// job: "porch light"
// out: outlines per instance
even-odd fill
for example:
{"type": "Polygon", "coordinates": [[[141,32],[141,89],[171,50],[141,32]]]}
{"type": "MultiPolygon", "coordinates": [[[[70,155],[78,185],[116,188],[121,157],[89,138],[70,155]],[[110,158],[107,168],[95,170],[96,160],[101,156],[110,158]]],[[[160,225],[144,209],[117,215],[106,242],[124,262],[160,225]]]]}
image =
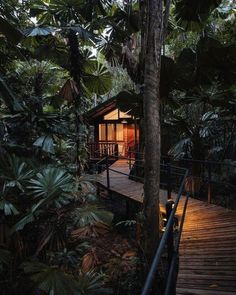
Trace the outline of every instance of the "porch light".
{"type": "Polygon", "coordinates": [[[124,119],[120,122],[123,124],[129,123],[128,122],[128,121],[124,119]]]}

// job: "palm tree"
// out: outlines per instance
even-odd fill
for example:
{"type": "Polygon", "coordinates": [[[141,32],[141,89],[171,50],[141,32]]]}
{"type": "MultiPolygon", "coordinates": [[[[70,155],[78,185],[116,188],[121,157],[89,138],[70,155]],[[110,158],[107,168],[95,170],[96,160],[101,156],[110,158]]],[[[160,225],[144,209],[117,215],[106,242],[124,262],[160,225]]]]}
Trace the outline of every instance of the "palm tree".
{"type": "MultiPolygon", "coordinates": [[[[81,151],[80,138],[79,134],[82,129],[81,127],[84,123],[82,113],[83,104],[82,97],[83,97],[81,79],[83,71],[83,58],[81,54],[78,37],[82,39],[93,39],[93,34],[88,32],[84,27],[85,20],[89,18],[89,17],[83,9],[86,5],[86,1],[81,4],[74,0],[67,1],[61,0],[54,0],[49,3],[39,0],[31,9],[31,13],[38,18],[38,22],[45,25],[51,25],[55,26],[61,30],[62,34],[65,34],[68,42],[69,56],[69,70],[71,77],[74,81],[72,90],[73,96],[76,132],[76,166],[78,175],[81,175],[81,169],[82,167],[79,159],[81,151]]],[[[101,2],[99,6],[103,7],[101,2]]]]}

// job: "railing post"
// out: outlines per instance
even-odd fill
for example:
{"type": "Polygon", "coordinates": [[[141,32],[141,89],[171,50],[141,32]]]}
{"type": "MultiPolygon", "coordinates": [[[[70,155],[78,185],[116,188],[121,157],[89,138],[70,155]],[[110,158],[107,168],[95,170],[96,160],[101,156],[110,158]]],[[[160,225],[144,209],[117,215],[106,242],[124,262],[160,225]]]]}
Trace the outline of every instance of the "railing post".
{"type": "MultiPolygon", "coordinates": [[[[172,263],[172,261],[173,257],[175,253],[174,252],[174,234],[173,232],[174,220],[173,218],[173,223],[171,227],[170,231],[168,235],[167,242],[167,246],[168,264],[168,274],[172,263]]],[[[169,199],[168,199],[166,203],[166,213],[167,223],[168,221],[175,203],[174,202],[173,200],[169,199]]],[[[175,287],[175,282],[173,278],[171,281],[171,285],[172,285],[170,289],[172,290],[171,295],[175,295],[176,294],[175,287]]]]}
{"type": "MultiPolygon", "coordinates": [[[[170,232],[168,238],[167,242],[168,252],[168,264],[170,267],[170,265],[172,258],[174,250],[174,246],[173,231],[173,224],[172,224],[170,232]]],[[[166,203],[166,214],[167,222],[168,222],[170,215],[172,211],[174,205],[174,201],[169,199],[166,203]]]]}
{"type": "Polygon", "coordinates": [[[118,144],[116,142],[115,147],[115,156],[118,157],[119,153],[118,144]]]}
{"type": "Polygon", "coordinates": [[[212,197],[211,184],[211,165],[212,164],[208,163],[208,202],[210,205],[212,197]]]}
{"type": "Polygon", "coordinates": [[[108,155],[106,155],[106,168],[107,182],[107,187],[110,188],[110,183],[109,170],[109,166],[108,155]]]}
{"type": "Polygon", "coordinates": [[[167,165],[167,196],[168,200],[171,199],[172,184],[171,181],[171,167],[169,163],[167,165]]]}

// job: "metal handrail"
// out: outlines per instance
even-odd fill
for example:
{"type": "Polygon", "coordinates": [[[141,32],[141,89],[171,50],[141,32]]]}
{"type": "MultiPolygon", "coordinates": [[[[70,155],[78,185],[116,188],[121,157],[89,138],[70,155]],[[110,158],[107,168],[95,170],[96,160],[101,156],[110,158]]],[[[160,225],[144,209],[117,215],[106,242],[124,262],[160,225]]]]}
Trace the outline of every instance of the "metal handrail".
{"type": "MultiPolygon", "coordinates": [[[[176,174],[182,176],[181,182],[175,202],[174,208],[172,209],[170,214],[168,220],[165,231],[162,237],[153,259],[152,264],[147,276],[145,284],[142,291],[141,295],[149,295],[154,284],[154,280],[166,245],[171,234],[173,235],[173,228],[175,217],[176,211],[178,207],[180,199],[183,195],[185,182],[188,175],[188,170],[184,168],[175,166],[172,167],[170,164],[161,164],[162,170],[167,171],[167,173],[171,173],[171,168],[174,170],[181,170],[176,174]],[[185,172],[182,174],[179,172],[185,172]]],[[[173,250],[173,253],[167,253],[171,258],[169,268],[165,295],[169,295],[171,290],[173,290],[173,284],[175,286],[176,282],[173,280],[176,269],[176,265],[178,256],[179,245],[183,227],[186,211],[188,200],[189,194],[187,194],[184,206],[178,237],[176,245],[173,250]]],[[[109,171],[124,175],[129,176],[129,174],[109,167],[108,162],[108,154],[100,162],[106,161],[107,179],[107,183],[108,189],[110,186],[110,182],[109,171]]],[[[167,184],[168,198],[169,198],[171,194],[171,184],[168,180],[166,186],[167,184]]],[[[144,178],[132,175],[133,179],[142,180],[144,178]]],[[[130,160],[130,158],[126,157],[121,157],[124,159],[130,160]]],[[[115,156],[115,158],[120,158],[119,156],[115,156]]],[[[172,171],[172,175],[176,173],[172,171]]],[[[171,174],[168,174],[170,179],[171,174]]]]}
{"type": "Polygon", "coordinates": [[[166,159],[175,161],[192,162],[204,164],[221,165],[227,166],[231,166],[236,168],[236,164],[228,163],[220,161],[204,160],[192,159],[184,158],[176,159],[172,157],[165,156],[161,156],[162,159],[166,159]]]}
{"type": "MultiPolygon", "coordinates": [[[[183,194],[184,184],[185,186],[185,181],[188,175],[188,171],[187,169],[184,175],[180,186],[177,197],[176,198],[174,207],[171,212],[170,216],[169,216],[165,231],[161,239],[158,247],[155,254],[148,274],[142,291],[141,295],[146,295],[150,294],[150,292],[153,286],[154,281],[160,261],[161,261],[161,257],[164,251],[165,246],[167,242],[167,240],[170,234],[173,230],[174,219],[175,215],[179,202],[179,201],[183,194]]],[[[181,233],[180,231],[180,235],[181,237],[181,233]]]]}
{"type": "MultiPolygon", "coordinates": [[[[97,169],[98,172],[98,166],[105,162],[106,163],[107,177],[107,184],[110,183],[109,175],[109,171],[115,172],[119,174],[124,174],[122,175],[130,176],[130,174],[126,173],[110,168],[109,169],[108,161],[109,157],[125,160],[131,160],[131,158],[117,155],[114,153],[115,154],[107,155],[101,159],[101,160],[96,163],[97,169]]],[[[160,164],[160,168],[164,168],[166,169],[160,169],[160,171],[167,171],[166,168],[171,168],[172,170],[175,169],[180,170],[185,172],[186,170],[186,169],[181,167],[175,166],[173,166],[169,164],[160,164]]],[[[133,175],[132,176],[133,179],[142,180],[145,178],[133,175]]],[[[174,175],[179,176],[183,176],[183,174],[175,172],[172,171],[171,174],[174,175]]],[[[144,168],[144,166],[138,165],[137,166],[134,162],[133,166],[137,167],[144,168]]],[[[131,166],[130,164],[130,168],[131,170],[131,166]]],[[[109,189],[109,184],[108,187],[109,189]]]]}
{"type": "Polygon", "coordinates": [[[176,244],[171,262],[171,263],[168,276],[167,279],[166,287],[165,291],[165,295],[169,295],[173,286],[172,282],[174,273],[176,268],[176,263],[178,256],[180,242],[183,229],[184,222],[187,208],[189,197],[189,193],[187,193],[183,211],[179,229],[179,233],[178,235],[176,244]]]}
{"type": "MultiPolygon", "coordinates": [[[[177,196],[175,202],[174,208],[172,210],[168,219],[165,231],[161,239],[158,247],[156,251],[149,271],[142,291],[141,295],[146,295],[150,294],[151,290],[154,286],[157,273],[163,254],[165,250],[165,246],[168,242],[169,237],[172,233],[173,236],[173,227],[175,219],[175,215],[180,201],[185,192],[184,186],[189,175],[189,170],[186,168],[176,166],[169,163],[167,164],[161,164],[161,168],[168,168],[172,169],[171,175],[183,176],[181,183],[179,187],[177,196]],[[178,173],[174,172],[175,169],[179,170],[178,173]],[[182,175],[181,172],[185,172],[182,175]]],[[[181,219],[177,238],[172,252],[168,270],[167,279],[165,287],[164,294],[167,295],[173,294],[173,290],[175,290],[176,286],[176,273],[178,258],[179,246],[185,218],[190,193],[188,191],[185,197],[184,206],[181,219]]],[[[216,164],[219,165],[221,164],[230,166],[235,167],[235,165],[221,162],[205,161],[187,159],[185,160],[190,161],[206,165],[212,165],[216,164]]],[[[129,174],[110,168],[107,164],[107,175],[109,179],[109,171],[110,171],[129,176],[129,174]]],[[[142,160],[129,157],[120,157],[116,155],[114,157],[136,162],[143,162],[142,160]]],[[[210,189],[211,177],[211,171],[209,171],[208,178],[209,187],[210,189]]],[[[171,194],[171,187],[169,187],[169,183],[167,183],[168,196],[170,196],[169,189],[171,194]]],[[[144,178],[132,175],[133,178],[138,180],[144,178]]],[[[131,163],[138,167],[144,167],[133,163],[131,163]]],[[[101,160],[104,161],[109,157],[107,156],[101,160]]],[[[161,171],[166,171],[166,169],[161,169],[161,171]]],[[[170,174],[167,178],[170,179],[170,174]]]]}

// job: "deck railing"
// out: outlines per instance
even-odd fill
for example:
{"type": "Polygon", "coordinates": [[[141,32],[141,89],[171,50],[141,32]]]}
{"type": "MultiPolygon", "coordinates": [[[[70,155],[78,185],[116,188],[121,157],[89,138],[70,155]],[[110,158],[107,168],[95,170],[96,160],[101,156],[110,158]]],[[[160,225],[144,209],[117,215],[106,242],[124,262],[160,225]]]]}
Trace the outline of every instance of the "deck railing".
{"type": "Polygon", "coordinates": [[[157,274],[158,270],[161,266],[163,255],[165,255],[167,248],[167,256],[168,266],[166,274],[166,279],[163,287],[162,288],[162,294],[169,295],[176,295],[176,287],[178,271],[179,251],[179,247],[187,208],[189,193],[187,192],[185,196],[183,194],[185,190],[184,188],[186,180],[188,174],[188,170],[186,170],[182,178],[182,180],[175,202],[169,199],[166,204],[167,225],[164,233],[161,239],[155,254],[143,288],[141,294],[142,295],[148,295],[158,290],[157,278],[157,274]],[[177,234],[174,239],[175,234],[173,229],[175,220],[176,213],[181,199],[185,198],[184,199],[183,204],[183,210],[181,215],[180,224],[177,234]]]}
{"type": "Polygon", "coordinates": [[[203,201],[207,201],[209,204],[212,203],[225,207],[229,209],[235,209],[236,203],[236,187],[235,183],[236,179],[236,164],[226,162],[208,161],[189,159],[181,159],[177,160],[169,157],[162,157],[162,163],[167,163],[188,169],[189,171],[189,175],[187,180],[186,185],[191,196],[192,197],[199,199],[203,201]]]}
{"type": "MultiPolygon", "coordinates": [[[[167,192],[168,199],[166,205],[166,212],[167,222],[166,227],[155,254],[144,285],[141,295],[153,294],[158,289],[157,274],[163,264],[163,256],[165,256],[167,250],[168,264],[167,271],[165,275],[166,280],[160,294],[171,295],[175,294],[178,269],[178,259],[179,247],[189,196],[198,197],[205,194],[208,202],[215,201],[213,197],[217,187],[222,186],[224,192],[228,194],[230,190],[235,193],[236,189],[235,185],[222,179],[222,174],[225,169],[232,169],[236,172],[236,165],[222,162],[204,161],[188,159],[184,159],[177,161],[171,158],[162,157],[160,168],[160,184],[167,192]],[[173,230],[176,217],[176,213],[181,200],[183,200],[182,206],[183,206],[177,234],[173,230]],[[174,191],[177,195],[174,202],[171,197],[174,191]],[[201,186],[198,182],[200,178],[201,186]]],[[[106,171],[107,183],[107,189],[111,187],[111,183],[110,172],[124,174],[134,180],[143,182],[143,178],[144,158],[142,153],[131,152],[129,157],[121,159],[127,160],[127,164],[131,171],[136,169],[139,173],[130,175],[116,170],[109,167],[108,157],[106,157],[100,162],[106,171]]]]}
{"type": "Polygon", "coordinates": [[[118,143],[116,142],[91,142],[93,143],[88,143],[89,152],[90,158],[102,158],[107,155],[109,156],[114,155],[118,156],[118,143]]]}
{"type": "MultiPolygon", "coordinates": [[[[167,164],[161,164],[160,168],[161,180],[161,187],[166,190],[168,199],[166,205],[166,212],[167,222],[165,230],[153,259],[152,264],[147,276],[145,284],[142,291],[142,295],[150,294],[151,291],[158,289],[157,283],[155,279],[161,263],[164,258],[163,258],[167,253],[168,259],[168,263],[166,277],[168,278],[165,285],[165,295],[174,294],[173,289],[175,291],[178,268],[178,255],[180,240],[184,222],[185,215],[187,207],[189,193],[184,195],[185,189],[185,185],[188,174],[188,170],[187,169],[167,164]],[[181,198],[184,198],[184,204],[177,236],[174,232],[174,225],[177,219],[176,212],[181,198]],[[175,200],[171,199],[171,195],[173,187],[171,181],[173,176],[178,177],[180,183],[178,193],[175,200]]],[[[110,176],[110,172],[126,175],[128,178],[131,174],[119,171],[109,167],[109,157],[107,156],[97,163],[97,169],[100,170],[98,166],[102,165],[103,171],[106,170],[107,186],[108,190],[110,188],[112,179],[110,176]]],[[[143,155],[136,153],[135,158],[114,156],[118,159],[126,160],[130,170],[133,169],[142,170],[144,165],[143,160],[143,155]]],[[[132,179],[138,181],[143,181],[142,175],[136,175],[132,174],[132,179]]]]}

